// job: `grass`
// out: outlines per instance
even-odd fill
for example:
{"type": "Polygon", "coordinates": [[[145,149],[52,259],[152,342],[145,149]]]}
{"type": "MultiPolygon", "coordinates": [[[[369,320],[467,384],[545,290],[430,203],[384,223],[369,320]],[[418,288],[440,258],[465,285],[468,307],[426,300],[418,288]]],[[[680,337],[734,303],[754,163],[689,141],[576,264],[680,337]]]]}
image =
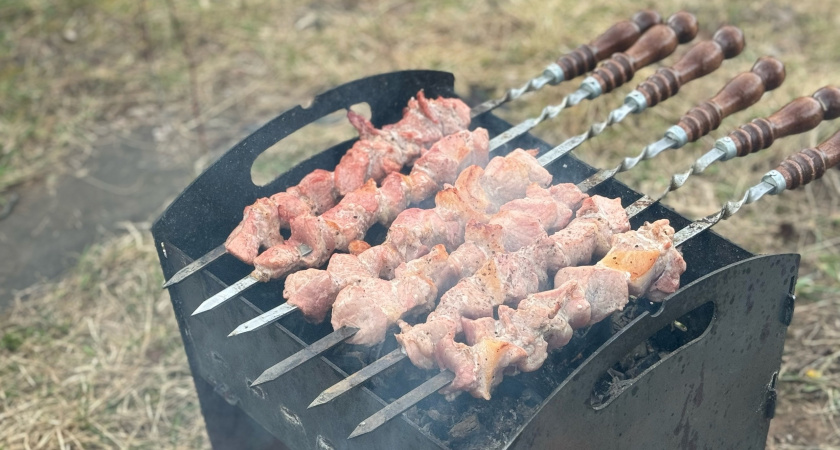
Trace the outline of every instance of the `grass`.
{"type": "MultiPolygon", "coordinates": [[[[66,170],[80,170],[98,138],[144,127],[151,129],[160,158],[205,164],[226,147],[242,138],[242,127],[262,122],[332,86],[367,75],[400,69],[431,68],[455,72],[457,92],[473,101],[495,96],[535,75],[550,61],[620,19],[630,17],[638,6],[606,0],[547,2],[533,0],[417,2],[346,0],[336,2],[241,0],[229,2],[206,0],[72,1],[6,0],[0,7],[0,197],[66,170]]],[[[140,238],[125,236],[89,251],[78,269],[58,284],[39,288],[0,321],[0,349],[3,367],[0,447],[48,447],[77,440],[86,447],[205,446],[188,375],[167,301],[156,288],[159,276],[143,233],[140,238]],[[121,275],[131,281],[124,286],[117,282],[121,275]],[[132,413],[137,423],[122,420],[132,413]]],[[[838,423],[840,316],[836,294],[840,285],[840,178],[834,169],[819,182],[747,208],[715,230],[756,253],[799,252],[803,257],[797,292],[800,300],[788,338],[781,379],[779,408],[767,445],[774,449],[840,446],[838,423]]],[[[766,0],[686,2],[663,0],[655,4],[665,15],[685,6],[700,18],[702,38],[708,38],[718,26],[729,22],[744,29],[748,44],[744,53],[715,73],[684,88],[679,96],[581,146],[575,153],[595,166],[610,167],[658,137],[683,111],[714,94],[728,78],[749,68],[760,55],[771,54],[787,63],[787,81],[750,110],[725,120],[721,129],[678,152],[670,152],[619,177],[631,186],[654,196],[663,190],[671,173],[686,167],[728,130],[752,118],[767,115],[794,98],[839,80],[840,46],[836,46],[840,4],[808,0],[783,5],[766,0]]],[[[739,195],[786,155],[824,139],[840,128],[835,122],[778,143],[760,155],[726,162],[669,196],[667,203],[692,218],[705,215],[739,195]]],[[[535,130],[551,143],[580,132],[618,104],[630,85],[535,130]]],[[[514,122],[536,114],[545,104],[558,102],[577,85],[571,82],[500,109],[498,114],[514,122]]],[[[281,158],[261,162],[266,177],[321,149],[309,136],[278,151],[281,158]]],[[[637,74],[638,80],[654,71],[648,67],[637,74]]]]}
{"type": "Polygon", "coordinates": [[[34,289],[29,300],[17,302],[1,320],[0,362],[0,448],[199,448],[207,446],[197,400],[167,295],[160,290],[161,277],[157,268],[157,259],[148,234],[135,230],[131,233],[89,250],[76,269],[59,283],[34,289]]]}

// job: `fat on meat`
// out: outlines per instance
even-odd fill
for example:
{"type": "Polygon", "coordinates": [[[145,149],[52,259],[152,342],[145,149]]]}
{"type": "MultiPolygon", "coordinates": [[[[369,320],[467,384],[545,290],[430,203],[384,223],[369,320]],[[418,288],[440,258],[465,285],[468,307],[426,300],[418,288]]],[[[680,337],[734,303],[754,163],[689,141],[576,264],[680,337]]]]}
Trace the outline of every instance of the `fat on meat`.
{"type": "MultiPolygon", "coordinates": [[[[342,159],[335,172],[317,169],[304,177],[298,185],[259,201],[250,208],[246,208],[242,222],[230,235],[225,244],[227,251],[249,264],[253,262],[261,247],[269,247],[282,243],[278,228],[289,227],[293,219],[305,215],[319,215],[333,207],[340,196],[350,193],[361,186],[370,178],[379,181],[389,173],[398,172],[404,165],[412,162],[434,143],[444,136],[466,129],[470,122],[469,107],[458,99],[426,99],[422,91],[411,100],[400,121],[377,130],[363,117],[348,110],[348,120],[359,130],[360,138],[342,159]],[[261,203],[270,202],[274,204],[275,212],[261,212],[255,216],[252,212],[265,209],[261,203]],[[269,220],[264,220],[257,216],[266,216],[269,220]]],[[[398,179],[398,184],[411,184],[418,196],[423,190],[430,196],[437,183],[428,174],[422,173],[405,183],[398,179]]],[[[384,203],[391,202],[398,208],[400,199],[392,180],[383,193],[384,203]]],[[[386,215],[391,212],[386,207],[381,214],[386,215]]]]}
{"type": "Polygon", "coordinates": [[[505,374],[535,370],[543,364],[549,352],[568,344],[573,330],[590,325],[625,307],[634,288],[673,291],[685,266],[680,254],[672,246],[673,231],[667,220],[646,224],[635,231],[629,231],[613,236],[614,248],[594,266],[562,268],[555,276],[555,289],[530,295],[520,302],[517,310],[502,304],[498,310],[498,320],[487,316],[476,320],[462,319],[466,343],[455,342],[455,333],[449,334],[435,346],[435,357],[439,367],[453,371],[456,375],[454,382],[441,391],[450,396],[465,390],[474,396],[489,399],[492,389],[505,374]],[[493,349],[505,348],[512,357],[502,360],[493,356],[493,349]],[[649,261],[647,251],[654,251],[656,258],[665,262],[649,261]],[[618,252],[638,252],[630,256],[618,252]]]}
{"type": "Polygon", "coordinates": [[[629,220],[619,201],[597,196],[583,199],[576,218],[564,229],[549,237],[544,234],[536,236],[533,244],[512,253],[501,252],[494,255],[473,275],[461,280],[442,296],[438,306],[428,317],[425,323],[412,326],[404,322],[399,323],[401,331],[396,337],[415,365],[422,368],[434,367],[434,343],[449,334],[456,336],[461,332],[462,318],[474,319],[493,316],[493,308],[506,303],[514,306],[528,295],[540,291],[547,285],[549,271],[566,265],[586,263],[599,251],[605,252],[602,242],[609,242],[614,234],[629,230],[629,220]]]}
{"type": "Polygon", "coordinates": [[[612,240],[612,248],[597,265],[625,272],[628,279],[628,286],[630,295],[637,296],[642,295],[663,273],[671,258],[664,258],[673,246],[673,240],[674,230],[665,218],[651,223],[647,223],[638,230],[633,230],[615,235],[612,240]]]}

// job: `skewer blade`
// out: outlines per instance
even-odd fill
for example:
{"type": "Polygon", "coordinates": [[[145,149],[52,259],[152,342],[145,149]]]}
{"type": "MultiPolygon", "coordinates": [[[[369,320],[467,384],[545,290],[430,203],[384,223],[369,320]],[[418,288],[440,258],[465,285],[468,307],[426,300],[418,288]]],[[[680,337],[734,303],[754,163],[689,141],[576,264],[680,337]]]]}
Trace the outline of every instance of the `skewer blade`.
{"type": "Polygon", "coordinates": [[[355,387],[361,384],[407,357],[400,347],[371,364],[365,367],[322,392],[307,408],[311,408],[329,402],[355,387]]]}
{"type": "Polygon", "coordinates": [[[302,364],[312,359],[356,333],[360,329],[353,327],[342,327],[309,346],[302,349],[293,355],[265,370],[251,385],[252,387],[270,381],[274,380],[302,364]]]}
{"type": "Polygon", "coordinates": [[[241,324],[227,336],[230,337],[260,329],[289,314],[299,309],[297,306],[288,303],[284,303],[256,317],[241,324]]]}
{"type": "Polygon", "coordinates": [[[517,89],[511,89],[507,91],[505,95],[499,98],[487,101],[481,104],[476,106],[471,109],[471,118],[474,118],[484,113],[492,110],[508,102],[516,99],[528,92],[538,90],[554,80],[554,77],[545,73],[530,80],[524,85],[517,89]]]}
{"type": "Polygon", "coordinates": [[[763,181],[758,184],[751,187],[740,201],[736,202],[728,202],[720,211],[704,217],[693,222],[676,233],[673,238],[674,247],[679,247],[687,241],[723,220],[727,219],[736,213],[743,206],[755,202],[765,195],[770,194],[777,188],[774,185],[765,181],[763,181]]]}
{"type": "Polygon", "coordinates": [[[203,302],[192,314],[192,316],[208,311],[222,304],[235,297],[242,292],[259,282],[256,278],[250,276],[246,276],[203,302]]]}
{"type": "Polygon", "coordinates": [[[225,246],[222,244],[212,250],[181,269],[161,286],[165,289],[182,281],[205,267],[223,255],[227,253],[225,246]]]}
{"type": "Polygon", "coordinates": [[[662,199],[655,199],[647,195],[643,195],[643,196],[630,205],[624,210],[629,218],[633,218],[657,202],[662,199]]]}
{"type": "Polygon", "coordinates": [[[429,395],[449,384],[455,377],[454,373],[447,371],[443,371],[436,375],[402,397],[388,405],[373,415],[361,422],[350,435],[348,439],[373,431],[380,426],[397,416],[429,395]]]}

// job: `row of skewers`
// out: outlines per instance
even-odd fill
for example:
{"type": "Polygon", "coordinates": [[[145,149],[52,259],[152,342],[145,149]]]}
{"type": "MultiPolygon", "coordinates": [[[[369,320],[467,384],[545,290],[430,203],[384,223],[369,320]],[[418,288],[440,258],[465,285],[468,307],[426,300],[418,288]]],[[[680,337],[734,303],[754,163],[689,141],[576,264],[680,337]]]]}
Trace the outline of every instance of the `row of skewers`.
{"type": "MultiPolygon", "coordinates": [[[[606,93],[629,81],[637,70],[670,55],[679,43],[691,40],[698,30],[695,18],[686,12],[676,13],[664,25],[655,13],[643,11],[549,68],[545,74],[518,90],[519,94],[584,73],[621,46],[626,52],[614,54],[558,105],[546,107],[540,116],[521,123],[491,140],[485,129],[468,130],[470,111],[457,99],[427,99],[419,92],[398,123],[378,129],[352,111],[347,115],[361,136],[333,172],[314,171],[297,186],[247,207],[242,221],[222,249],[255,266],[254,273],[203,303],[194,314],[208,311],[257,282],[286,277],[283,304],[235,329],[231,335],[257,330],[298,309],[308,321],[320,322],[330,315],[335,332],[265,371],[253,384],[269,382],[342,341],[369,346],[383,341],[391,327],[399,326],[399,348],[322,393],[310,406],[323,404],[406,358],[420,368],[439,368],[442,372],[361,424],[350,437],[369,432],[434,391],[453,395],[464,391],[486,399],[505,374],[539,369],[549,352],[568,343],[574,329],[592,324],[623,308],[633,295],[658,302],[677,290],[685,264],[677,246],[764,195],[781,193],[817,178],[840,159],[840,132],[816,149],[804,150],[771,172],[740,201],[677,232],[663,219],[630,231],[629,219],[682,185],[693,174],[702,172],[712,163],[762,150],[783,136],[804,132],[840,115],[840,90],[833,87],[820,88],[813,96],[798,98],[768,118],[758,119],[733,131],[685,172],[674,176],[668,190],[656,199],[645,196],[622,210],[620,201],[585,194],[603,182],[668,149],[683,147],[717,128],[725,116],[749,107],[785,80],[784,66],[774,58],[761,57],[750,71],[737,75],[714,97],[687,112],[661,139],[612,169],[601,171],[578,184],[551,185],[552,178],[545,167],[628,116],[659,104],[677,93],[682,85],[718,69],[724,60],[738,55],[744,47],[744,36],[736,27],[722,27],[711,40],[697,44],[674,66],[661,69],[637,87],[607,119],[541,155],[522,149],[490,158],[493,151],[571,106],[606,93]],[[365,233],[376,221],[390,227],[385,242],[373,247],[363,241],[365,233]],[[434,209],[407,208],[434,195],[434,209]],[[430,312],[424,323],[412,323],[412,318],[430,312]],[[282,226],[292,230],[288,241],[279,234],[282,226]],[[404,165],[413,165],[409,176],[399,173],[404,165]]],[[[502,99],[472,109],[473,116],[517,97],[515,89],[502,99]]],[[[184,270],[188,276],[213,255],[184,270]]],[[[167,285],[184,279],[180,272],[167,285]]]]}

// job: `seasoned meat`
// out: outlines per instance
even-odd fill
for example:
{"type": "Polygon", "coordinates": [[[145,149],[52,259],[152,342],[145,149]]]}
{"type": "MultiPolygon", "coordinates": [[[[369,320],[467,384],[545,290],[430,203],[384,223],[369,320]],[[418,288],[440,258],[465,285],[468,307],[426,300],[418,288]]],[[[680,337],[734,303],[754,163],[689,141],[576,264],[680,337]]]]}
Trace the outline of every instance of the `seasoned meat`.
{"type": "Polygon", "coordinates": [[[424,341],[423,352],[430,346],[435,348],[436,363],[442,368],[451,370],[455,375],[454,381],[441,391],[450,396],[462,391],[469,391],[473,396],[489,399],[493,386],[499,383],[504,374],[535,370],[543,364],[549,352],[567,344],[572,336],[572,330],[598,322],[626,305],[634,289],[640,289],[636,295],[676,290],[680,274],[686,269],[680,255],[673,247],[673,230],[666,219],[642,226],[639,230],[616,234],[612,238],[613,247],[605,257],[594,266],[562,268],[555,276],[555,289],[530,295],[520,302],[517,310],[502,304],[498,309],[498,320],[489,316],[475,320],[461,318],[467,344],[455,342],[456,334],[450,330],[435,345],[424,341]],[[495,352],[504,350],[503,357],[496,356],[495,352]]]}
{"type": "MultiPolygon", "coordinates": [[[[289,226],[294,218],[306,215],[319,215],[333,207],[340,196],[353,192],[370,179],[380,182],[387,174],[399,172],[403,166],[413,162],[443,137],[467,129],[470,122],[468,106],[457,99],[426,99],[421,90],[415,99],[410,100],[402,120],[377,130],[366,118],[348,110],[348,119],[358,130],[361,138],[346,154],[333,172],[317,169],[304,177],[298,185],[264,199],[245,209],[243,220],[226,241],[228,252],[248,263],[252,263],[261,247],[269,247],[282,243],[278,228],[289,226]],[[257,216],[265,216],[268,220],[262,220],[251,213],[262,209],[257,216]],[[269,206],[274,208],[275,212],[268,212],[269,206]]],[[[408,193],[397,175],[397,182],[389,181],[382,193],[386,205],[394,205],[398,209],[408,193]]],[[[424,173],[408,183],[414,185],[414,195],[425,198],[438,186],[434,173],[424,173]]],[[[384,220],[397,214],[386,207],[380,212],[384,220]]]]}
{"type": "Polygon", "coordinates": [[[280,222],[276,206],[270,199],[260,198],[252,205],[246,207],[243,213],[243,219],[226,240],[225,245],[227,252],[233,255],[244,262],[252,264],[257,255],[260,248],[267,248],[283,243],[283,238],[280,234],[280,222]]]}

